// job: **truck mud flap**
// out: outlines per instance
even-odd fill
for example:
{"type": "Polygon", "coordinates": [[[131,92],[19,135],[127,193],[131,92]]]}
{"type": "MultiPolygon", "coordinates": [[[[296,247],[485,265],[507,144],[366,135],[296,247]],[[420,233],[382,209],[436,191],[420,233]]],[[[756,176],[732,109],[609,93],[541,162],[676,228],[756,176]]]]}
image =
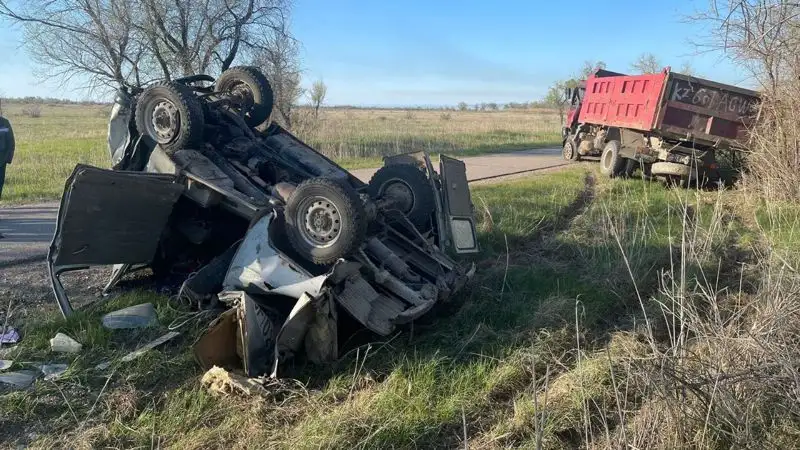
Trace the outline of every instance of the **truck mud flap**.
{"type": "Polygon", "coordinates": [[[454,251],[460,254],[479,252],[472,204],[466,174],[466,168],[464,162],[444,155],[440,155],[440,172],[445,212],[448,230],[454,251]]]}
{"type": "Polygon", "coordinates": [[[175,176],[169,175],[107,170],[85,165],[78,165],[67,180],[59,209],[54,236],[49,249],[47,258],[52,287],[62,314],[67,317],[73,310],[59,277],[64,272],[84,269],[97,265],[128,264],[145,264],[151,261],[158,245],[161,235],[174,206],[184,190],[183,185],[175,184],[175,176]]]}

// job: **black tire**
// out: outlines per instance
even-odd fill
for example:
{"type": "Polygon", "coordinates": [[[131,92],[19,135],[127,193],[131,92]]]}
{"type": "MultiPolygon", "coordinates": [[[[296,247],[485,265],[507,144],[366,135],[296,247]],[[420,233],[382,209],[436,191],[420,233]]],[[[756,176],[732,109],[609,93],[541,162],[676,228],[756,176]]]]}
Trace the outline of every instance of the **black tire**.
{"type": "Polygon", "coordinates": [[[367,227],[367,221],[363,204],[357,193],[349,186],[328,178],[313,178],[300,183],[290,197],[285,208],[286,231],[291,245],[302,257],[316,264],[326,265],[350,254],[360,246],[364,240],[367,227]]]}
{"type": "Polygon", "coordinates": [[[428,178],[418,167],[410,164],[397,164],[381,167],[371,178],[368,185],[370,197],[374,199],[390,196],[397,199],[398,209],[418,228],[422,229],[429,224],[431,215],[435,210],[434,193],[431,188],[428,178]]]}
{"type": "Polygon", "coordinates": [[[149,136],[167,153],[171,154],[180,149],[195,147],[202,142],[204,137],[205,119],[201,103],[190,88],[177,83],[165,83],[152,86],[144,90],[137,98],[135,102],[135,123],[139,134],[149,136]]]}
{"type": "Polygon", "coordinates": [[[624,174],[626,166],[626,159],[619,155],[620,142],[615,140],[610,140],[605,146],[600,158],[600,167],[601,173],[612,178],[614,178],[624,174]]]}
{"type": "Polygon", "coordinates": [[[274,95],[270,83],[258,68],[251,66],[237,66],[223,72],[216,82],[215,87],[215,92],[227,92],[229,98],[233,104],[242,114],[247,125],[251,127],[257,127],[269,120],[274,104],[274,95]]]}
{"type": "Polygon", "coordinates": [[[572,161],[580,161],[580,155],[577,146],[574,140],[575,139],[567,138],[564,143],[562,151],[562,156],[565,160],[572,161]]]}

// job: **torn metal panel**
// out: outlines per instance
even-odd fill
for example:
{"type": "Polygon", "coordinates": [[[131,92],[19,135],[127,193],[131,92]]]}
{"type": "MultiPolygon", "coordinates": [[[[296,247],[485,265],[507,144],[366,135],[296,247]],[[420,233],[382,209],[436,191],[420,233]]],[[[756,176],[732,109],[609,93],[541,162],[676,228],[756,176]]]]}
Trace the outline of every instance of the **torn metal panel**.
{"type": "Polygon", "coordinates": [[[242,290],[255,293],[267,292],[274,288],[284,287],[307,281],[312,278],[310,273],[283,255],[271,244],[270,235],[270,227],[275,217],[275,213],[270,213],[261,218],[251,227],[236,253],[230,266],[224,282],[225,290],[242,290]]]}

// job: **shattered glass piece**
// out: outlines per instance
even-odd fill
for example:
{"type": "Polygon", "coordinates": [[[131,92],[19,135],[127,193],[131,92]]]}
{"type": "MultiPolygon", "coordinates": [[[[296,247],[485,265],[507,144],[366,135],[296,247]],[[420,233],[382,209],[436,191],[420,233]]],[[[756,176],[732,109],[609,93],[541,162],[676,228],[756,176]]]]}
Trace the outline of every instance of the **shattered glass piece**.
{"type": "Polygon", "coordinates": [[[53,380],[58,378],[65,373],[68,368],[68,364],[42,364],[39,368],[43,375],[45,380],[53,380]]]}
{"type": "Polygon", "coordinates": [[[179,332],[170,332],[148,343],[128,354],[123,357],[120,361],[126,362],[130,361],[139,357],[143,354],[152,349],[172,339],[180,334],[179,332]]]}
{"type": "Polygon", "coordinates": [[[18,388],[23,389],[29,387],[35,380],[39,372],[26,370],[24,371],[11,372],[0,374],[0,383],[9,384],[18,388]]]}
{"type": "Polygon", "coordinates": [[[158,324],[155,308],[151,302],[132,306],[109,313],[102,317],[103,326],[109,329],[120,329],[143,328],[158,324]]]}
{"type": "Polygon", "coordinates": [[[81,344],[65,334],[59,332],[54,337],[50,339],[51,351],[55,352],[64,353],[76,353],[80,351],[82,347],[81,344]]]}

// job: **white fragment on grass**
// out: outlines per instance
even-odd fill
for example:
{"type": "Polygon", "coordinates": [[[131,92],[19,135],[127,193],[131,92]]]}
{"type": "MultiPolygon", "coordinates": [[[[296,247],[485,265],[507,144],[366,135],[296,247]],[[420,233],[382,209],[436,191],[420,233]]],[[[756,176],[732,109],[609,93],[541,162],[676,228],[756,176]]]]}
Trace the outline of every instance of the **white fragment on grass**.
{"type": "Polygon", "coordinates": [[[64,353],[75,353],[80,352],[82,346],[81,344],[65,334],[58,332],[50,341],[51,347],[51,351],[55,352],[64,353]]]}
{"type": "Polygon", "coordinates": [[[154,305],[151,302],[132,306],[108,313],[102,317],[102,322],[103,326],[109,329],[125,329],[142,328],[157,325],[157,316],[154,305]]]}
{"type": "Polygon", "coordinates": [[[144,345],[130,353],[121,358],[121,361],[128,362],[135,359],[139,357],[148,351],[172,339],[181,334],[178,332],[170,332],[144,345]]]}
{"type": "Polygon", "coordinates": [[[4,371],[10,368],[13,364],[13,360],[6,360],[2,359],[1,361],[0,359],[0,371],[4,371]]]}
{"type": "Polygon", "coordinates": [[[20,389],[24,389],[30,386],[38,376],[39,372],[35,371],[24,370],[24,371],[11,372],[0,374],[0,383],[8,384],[20,389]]]}

